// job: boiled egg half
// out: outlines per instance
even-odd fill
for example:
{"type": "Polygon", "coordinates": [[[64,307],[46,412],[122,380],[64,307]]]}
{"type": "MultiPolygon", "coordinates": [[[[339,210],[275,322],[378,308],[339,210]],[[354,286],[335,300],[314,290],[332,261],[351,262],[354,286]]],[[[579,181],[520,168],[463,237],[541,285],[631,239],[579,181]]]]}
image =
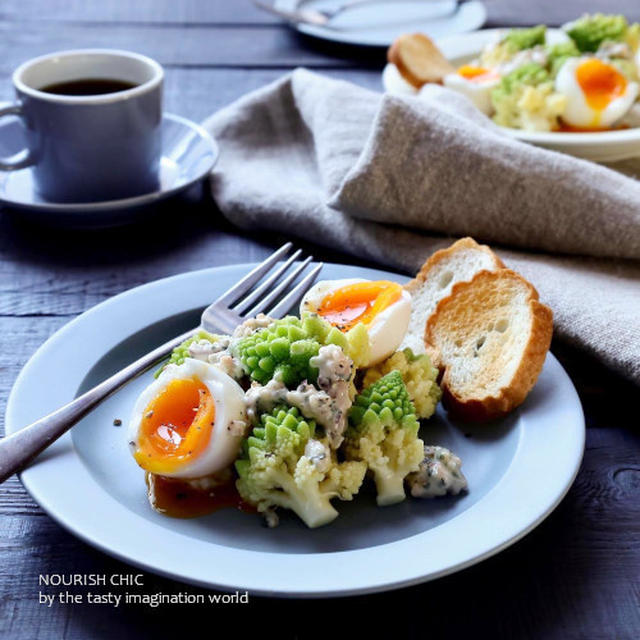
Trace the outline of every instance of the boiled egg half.
{"type": "Polygon", "coordinates": [[[638,83],[629,81],[615,66],[595,57],[569,58],[560,69],[555,80],[555,90],[567,97],[567,105],[562,117],[563,121],[572,127],[589,130],[609,128],[625,115],[638,96],[638,83]]]}
{"type": "Polygon", "coordinates": [[[378,363],[395,352],[405,335],[411,314],[411,296],[400,284],[385,280],[375,281],[360,279],[323,280],[319,282],[307,292],[301,303],[300,312],[317,314],[342,331],[348,331],[359,323],[363,323],[368,331],[370,347],[370,359],[367,366],[378,363]]]}
{"type": "Polygon", "coordinates": [[[457,73],[447,74],[443,79],[443,85],[446,87],[463,94],[472,101],[477,108],[487,115],[489,115],[493,112],[493,108],[491,98],[491,92],[500,82],[500,76],[496,71],[489,69],[473,65],[463,65],[457,69],[457,73]]]}
{"type": "Polygon", "coordinates": [[[166,477],[190,479],[203,477],[220,471],[231,465],[235,459],[243,436],[246,416],[243,390],[232,378],[208,363],[189,358],[180,365],[168,365],[157,379],[140,394],[134,407],[128,429],[129,446],[137,463],[148,472],[166,477]]]}

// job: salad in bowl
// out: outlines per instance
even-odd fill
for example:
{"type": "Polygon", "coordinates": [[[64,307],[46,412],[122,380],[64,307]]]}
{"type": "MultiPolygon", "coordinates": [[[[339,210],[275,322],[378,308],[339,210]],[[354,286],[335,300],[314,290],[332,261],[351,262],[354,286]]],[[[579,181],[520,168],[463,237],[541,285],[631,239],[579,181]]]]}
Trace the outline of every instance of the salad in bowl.
{"type": "Polygon", "coordinates": [[[427,85],[437,83],[467,96],[474,105],[510,135],[531,142],[596,160],[614,160],[635,156],[640,143],[640,83],[640,23],[630,24],[623,15],[592,14],[583,16],[559,29],[550,29],[543,25],[508,30],[492,29],[445,38],[436,45],[422,34],[405,34],[394,42],[388,52],[388,63],[383,72],[383,86],[388,93],[419,96],[427,85]]]}

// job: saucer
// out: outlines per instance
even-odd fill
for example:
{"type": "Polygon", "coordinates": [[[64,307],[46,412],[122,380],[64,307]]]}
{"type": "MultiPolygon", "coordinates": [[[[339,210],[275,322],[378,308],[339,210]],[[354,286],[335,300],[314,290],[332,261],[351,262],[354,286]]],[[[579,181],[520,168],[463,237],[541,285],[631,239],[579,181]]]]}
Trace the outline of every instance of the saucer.
{"type": "MultiPolygon", "coordinates": [[[[35,190],[31,168],[7,172],[0,171],[0,204],[45,222],[66,224],[78,227],[94,227],[113,226],[130,222],[142,216],[144,211],[151,209],[150,205],[176,194],[202,179],[210,172],[218,157],[218,147],[214,140],[202,127],[180,116],[164,113],[162,119],[162,155],[160,163],[159,187],[156,191],[133,197],[115,200],[83,203],[56,203],[42,199],[35,190]]],[[[0,127],[0,156],[10,156],[25,147],[23,127],[18,120],[10,119],[0,127]]]]}

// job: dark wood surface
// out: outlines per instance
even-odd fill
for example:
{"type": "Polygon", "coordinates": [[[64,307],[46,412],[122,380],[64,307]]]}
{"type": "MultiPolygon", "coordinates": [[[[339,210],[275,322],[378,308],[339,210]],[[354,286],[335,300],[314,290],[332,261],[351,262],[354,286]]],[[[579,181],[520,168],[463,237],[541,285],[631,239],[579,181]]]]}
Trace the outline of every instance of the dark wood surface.
{"type": "MultiPolygon", "coordinates": [[[[130,568],[76,539],[45,515],[14,477],[0,488],[0,637],[13,639],[86,638],[169,638],[175,635],[234,633],[238,637],[299,637],[357,634],[361,637],[422,637],[547,639],[634,639],[640,637],[640,441],[637,405],[638,389],[591,360],[559,343],[552,348],[576,383],[587,417],[587,446],[581,472],[566,498],[543,524],[510,549],[474,567],[431,583],[387,594],[328,601],[285,601],[253,598],[249,606],[177,607],[55,605],[51,608],[38,604],[38,576],[53,573],[130,573],[130,568]]],[[[198,121],[245,92],[269,82],[299,64],[376,88],[384,53],[329,45],[303,38],[252,7],[247,0],[141,0],[129,3],[116,0],[2,0],[0,14],[0,99],[11,99],[10,73],[21,60],[58,49],[87,46],[124,47],[154,56],[167,68],[166,109],[198,121]]],[[[37,227],[6,210],[0,213],[0,411],[2,415],[10,389],[23,364],[51,334],[87,308],[128,288],[161,277],[208,266],[259,260],[283,238],[240,234],[224,221],[200,186],[181,197],[160,206],[153,223],[121,230],[82,233],[37,227]]],[[[604,2],[497,0],[489,1],[489,25],[564,21],[586,9],[605,8],[604,2]]],[[[202,592],[178,583],[145,573],[145,592],[202,592]]],[[[606,2],[606,8],[640,14],[637,2],[606,2]]],[[[353,262],[352,258],[315,249],[317,257],[353,262]]]]}

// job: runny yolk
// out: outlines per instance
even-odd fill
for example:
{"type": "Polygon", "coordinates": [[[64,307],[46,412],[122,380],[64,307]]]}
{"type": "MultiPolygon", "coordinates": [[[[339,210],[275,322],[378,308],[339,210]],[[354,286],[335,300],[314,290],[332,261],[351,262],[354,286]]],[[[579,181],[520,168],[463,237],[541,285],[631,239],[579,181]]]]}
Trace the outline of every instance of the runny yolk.
{"type": "Polygon", "coordinates": [[[368,326],[378,314],[398,300],[402,294],[402,287],[397,283],[382,280],[356,283],[344,286],[334,290],[324,297],[317,311],[319,315],[342,331],[346,331],[361,322],[368,326]]]}
{"type": "Polygon", "coordinates": [[[139,431],[137,451],[133,455],[142,468],[152,473],[160,475],[176,471],[191,459],[195,459],[206,447],[210,439],[215,419],[215,404],[208,388],[196,379],[173,379],[149,404],[144,411],[139,431]]]}
{"type": "Polygon", "coordinates": [[[472,65],[463,65],[457,69],[457,74],[472,82],[481,82],[490,80],[498,77],[498,74],[489,69],[472,65]]]}
{"type": "Polygon", "coordinates": [[[628,83],[625,76],[612,66],[596,58],[590,58],[579,65],[576,69],[576,79],[589,107],[598,112],[595,119],[594,126],[598,126],[601,112],[613,101],[624,94],[628,83]]]}

